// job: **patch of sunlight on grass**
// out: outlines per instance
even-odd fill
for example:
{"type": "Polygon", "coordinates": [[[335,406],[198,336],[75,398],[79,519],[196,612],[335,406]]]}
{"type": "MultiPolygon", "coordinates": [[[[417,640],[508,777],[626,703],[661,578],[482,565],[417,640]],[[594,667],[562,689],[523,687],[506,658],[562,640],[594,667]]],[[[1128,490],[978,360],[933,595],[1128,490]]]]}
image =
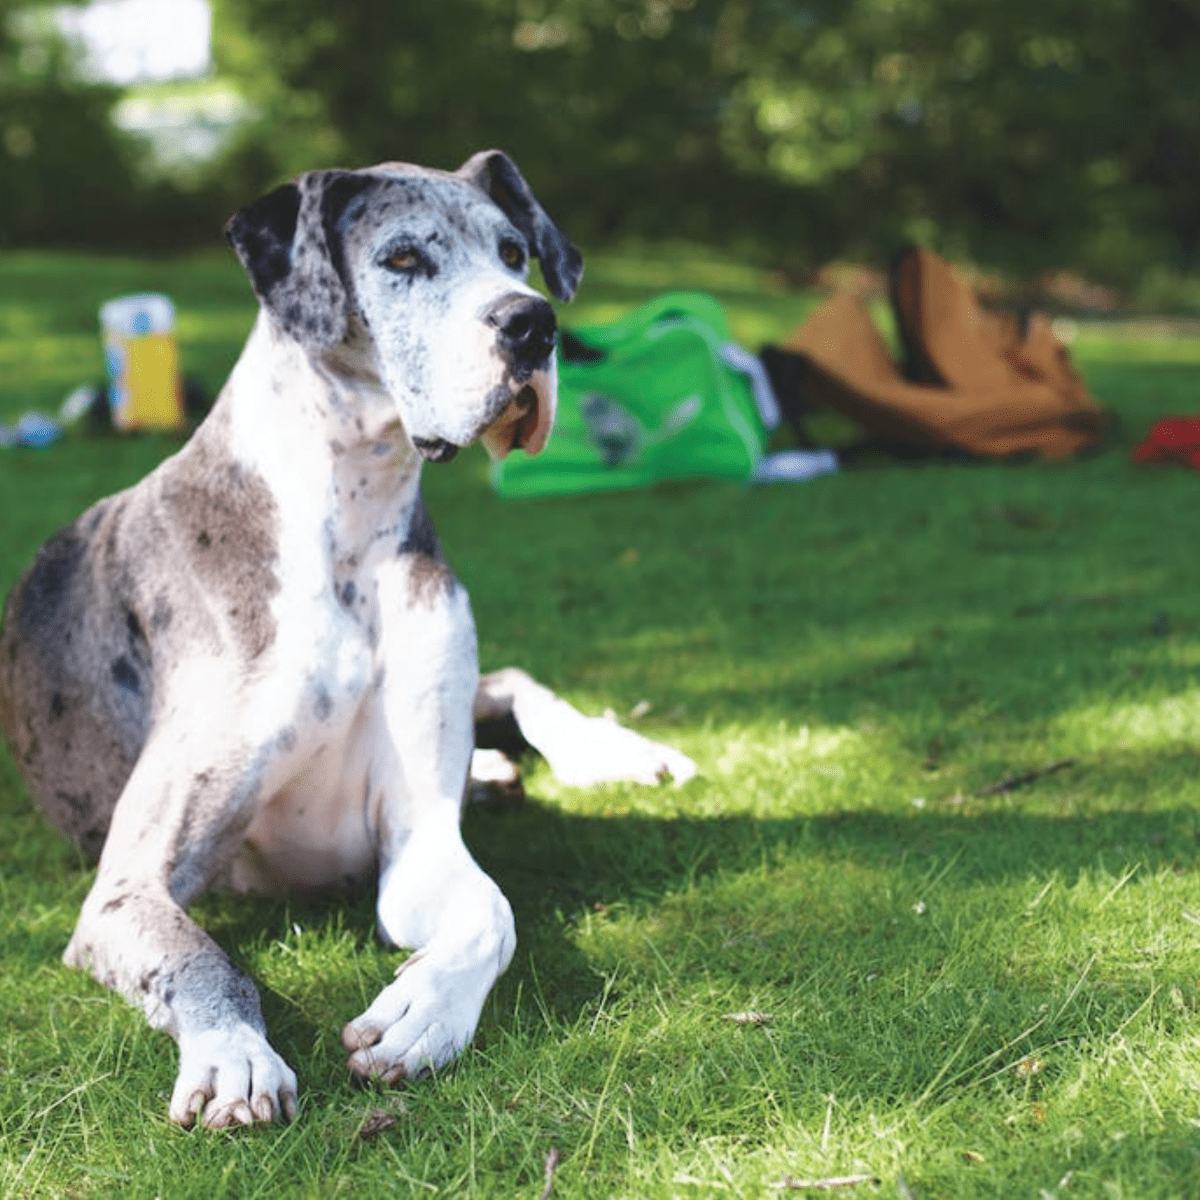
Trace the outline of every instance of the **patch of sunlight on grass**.
{"type": "Polygon", "coordinates": [[[724,747],[714,764],[715,771],[723,777],[743,777],[747,770],[761,770],[766,767],[800,769],[815,762],[825,762],[857,752],[862,748],[864,738],[860,732],[846,727],[816,728],[801,724],[794,732],[780,721],[774,740],[765,740],[761,729],[724,732],[724,747]]]}
{"type": "Polygon", "coordinates": [[[1119,705],[1114,708],[1101,703],[1074,710],[1061,718],[1060,726],[1090,749],[1107,749],[1114,745],[1123,749],[1161,748],[1181,743],[1195,743],[1200,734],[1200,688],[1193,688],[1183,692],[1145,701],[1119,705]]]}

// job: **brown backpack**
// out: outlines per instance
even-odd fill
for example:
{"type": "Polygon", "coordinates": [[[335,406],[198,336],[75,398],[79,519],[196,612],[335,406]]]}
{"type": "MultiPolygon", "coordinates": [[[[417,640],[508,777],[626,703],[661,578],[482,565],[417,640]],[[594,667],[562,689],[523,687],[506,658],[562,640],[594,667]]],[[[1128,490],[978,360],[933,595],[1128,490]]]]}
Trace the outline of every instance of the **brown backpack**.
{"type": "Polygon", "coordinates": [[[1044,460],[1063,459],[1098,445],[1107,426],[1107,413],[1090,395],[1044,315],[1035,314],[1022,326],[1014,319],[982,310],[959,273],[932,252],[914,246],[897,257],[891,272],[890,298],[906,356],[904,369],[895,363],[860,299],[847,294],[835,295],[799,326],[777,347],[764,348],[762,357],[786,414],[803,430],[803,413],[812,409],[834,410],[854,420],[877,445],[904,454],[951,452],[990,458],[1031,453],[1044,460]]]}

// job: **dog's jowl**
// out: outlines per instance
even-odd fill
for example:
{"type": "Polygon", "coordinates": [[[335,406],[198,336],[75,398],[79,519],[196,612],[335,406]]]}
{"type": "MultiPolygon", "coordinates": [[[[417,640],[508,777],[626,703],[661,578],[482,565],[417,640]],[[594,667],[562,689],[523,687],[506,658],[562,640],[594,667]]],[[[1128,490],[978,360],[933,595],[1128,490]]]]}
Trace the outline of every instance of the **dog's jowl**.
{"type": "Polygon", "coordinates": [[[8,597],[0,643],[0,726],[31,794],[59,829],[100,862],[65,957],[137,1004],[179,1043],[180,1066],[169,1109],[174,1121],[218,1126],[292,1116],[297,1106],[297,1078],[269,1043],[255,988],[185,910],[210,885],[257,891],[315,887],[378,875],[378,929],[390,943],[413,950],[394,980],[342,1032],[352,1071],[390,1081],[445,1064],[471,1039],[487,994],[515,951],[510,905],[462,844],[459,820],[473,747],[473,717],[510,716],[564,779],[688,777],[691,761],[602,719],[586,718],[518,670],[478,679],[475,631],[467,597],[445,562],[419,492],[420,467],[481,439],[493,455],[543,447],[555,415],[555,311],[524,280],[532,256],[557,300],[572,297],[583,262],[503,153],[481,152],[452,174],[403,164],[305,174],[234,215],[226,228],[262,306],[245,348],[210,415],[186,445],[134,488],[99,502],[47,543],[8,597]]]}

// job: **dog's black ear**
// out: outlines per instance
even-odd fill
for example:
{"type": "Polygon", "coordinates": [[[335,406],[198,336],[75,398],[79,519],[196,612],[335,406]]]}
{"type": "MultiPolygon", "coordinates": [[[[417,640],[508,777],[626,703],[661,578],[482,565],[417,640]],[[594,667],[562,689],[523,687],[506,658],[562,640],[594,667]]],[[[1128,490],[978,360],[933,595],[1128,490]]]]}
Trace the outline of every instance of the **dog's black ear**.
{"type": "Polygon", "coordinates": [[[546,213],[511,159],[500,150],[488,150],[474,154],[456,172],[486,192],[528,240],[533,253],[541,262],[543,276],[552,294],[559,300],[566,301],[573,297],[583,272],[582,255],[546,213]]]}
{"type": "Polygon", "coordinates": [[[301,344],[320,349],[336,345],[346,337],[350,301],[342,277],[337,223],[350,199],[370,182],[343,171],[316,171],[301,176],[294,182],[281,186],[233,215],[225,226],[226,235],[247,270],[257,296],[278,324],[301,344]]]}
{"type": "Polygon", "coordinates": [[[274,190],[231,216],[224,227],[226,236],[249,273],[256,294],[262,299],[286,277],[291,268],[291,248],[295,233],[300,204],[300,193],[296,183],[288,183],[274,190]]]}

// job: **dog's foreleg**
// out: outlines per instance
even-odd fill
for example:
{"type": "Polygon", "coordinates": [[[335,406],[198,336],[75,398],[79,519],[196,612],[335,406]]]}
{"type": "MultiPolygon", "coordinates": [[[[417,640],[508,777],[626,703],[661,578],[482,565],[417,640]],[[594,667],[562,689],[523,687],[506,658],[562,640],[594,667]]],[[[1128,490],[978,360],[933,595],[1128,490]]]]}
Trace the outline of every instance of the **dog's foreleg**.
{"type": "Polygon", "coordinates": [[[679,785],[696,774],[696,764],[683,753],[651,741],[607,717],[587,717],[518,668],[507,668],[481,677],[475,698],[474,714],[477,721],[500,720],[512,716],[525,740],[545,757],[557,777],[564,783],[580,786],[623,779],[652,785],[669,776],[679,785]]]}
{"type": "Polygon", "coordinates": [[[206,883],[211,854],[224,835],[222,803],[229,781],[216,771],[180,772],[178,742],[165,752],[166,738],[148,744],[116,807],[96,877],[63,960],[85,970],[144,1010],[151,1024],[177,1039],[181,1061],[168,1112],[173,1121],[189,1126],[198,1118],[205,1126],[216,1127],[293,1117],[298,1102],[295,1074],[268,1042],[257,991],[208,935],[186,916],[185,907],[206,883]]]}
{"type": "Polygon", "coordinates": [[[513,957],[515,933],[511,908],[495,883],[479,868],[461,840],[460,818],[473,740],[472,701],[478,679],[475,635],[466,595],[447,573],[438,587],[417,587],[409,564],[400,559],[378,575],[380,610],[391,615],[380,642],[386,666],[378,715],[381,726],[372,773],[381,788],[377,814],[380,866],[378,909],[380,931],[388,941],[414,951],[367,1010],[342,1030],[352,1071],[390,1081],[440,1067],[461,1051],[473,1036],[487,993],[513,957]]]}

